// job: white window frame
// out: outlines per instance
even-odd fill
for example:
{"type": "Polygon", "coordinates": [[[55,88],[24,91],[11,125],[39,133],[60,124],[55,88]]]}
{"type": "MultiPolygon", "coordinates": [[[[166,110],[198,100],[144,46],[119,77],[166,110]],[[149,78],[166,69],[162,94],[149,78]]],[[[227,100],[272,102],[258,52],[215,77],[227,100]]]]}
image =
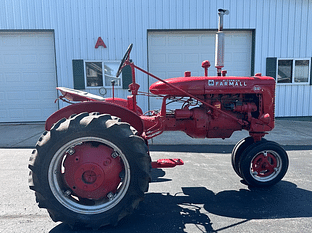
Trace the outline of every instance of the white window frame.
{"type": "MultiPolygon", "coordinates": [[[[119,67],[120,61],[118,60],[84,60],[84,77],[85,87],[88,88],[93,88],[98,89],[102,87],[107,88],[112,88],[112,85],[105,85],[105,81],[104,66],[105,63],[114,63],[118,64],[118,68],[119,67]],[[102,64],[102,70],[103,86],[88,86],[87,84],[86,67],[86,63],[88,63],[89,62],[101,62],[102,64]]],[[[123,86],[122,81],[122,73],[119,77],[120,81],[120,85],[119,86],[115,85],[114,88],[121,89],[122,89],[123,86]]]]}
{"type": "Polygon", "coordinates": [[[277,59],[276,70],[276,84],[279,85],[310,85],[311,78],[310,74],[311,70],[311,58],[279,58],[277,59]],[[280,60],[292,60],[293,62],[292,78],[291,83],[278,83],[278,64],[280,60]],[[295,61],[299,61],[297,60],[307,60],[309,61],[308,74],[308,81],[306,82],[295,82],[295,65],[295,61]]]}

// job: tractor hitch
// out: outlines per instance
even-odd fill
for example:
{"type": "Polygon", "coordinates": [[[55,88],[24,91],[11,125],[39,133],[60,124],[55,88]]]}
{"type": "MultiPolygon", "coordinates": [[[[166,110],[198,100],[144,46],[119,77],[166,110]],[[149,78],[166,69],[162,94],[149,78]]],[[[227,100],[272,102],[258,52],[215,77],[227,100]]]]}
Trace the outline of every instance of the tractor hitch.
{"type": "Polygon", "coordinates": [[[180,159],[158,159],[158,160],[151,163],[153,169],[154,168],[168,168],[175,167],[177,165],[184,165],[184,162],[180,159]]]}

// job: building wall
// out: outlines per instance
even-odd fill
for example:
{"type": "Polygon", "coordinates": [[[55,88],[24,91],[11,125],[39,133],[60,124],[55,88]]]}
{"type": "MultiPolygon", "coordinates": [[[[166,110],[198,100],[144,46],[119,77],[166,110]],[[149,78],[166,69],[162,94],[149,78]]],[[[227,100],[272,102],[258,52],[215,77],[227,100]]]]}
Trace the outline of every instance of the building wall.
{"type": "MultiPolygon", "coordinates": [[[[129,43],[135,43],[131,56],[134,62],[139,66],[146,69],[148,60],[147,55],[147,29],[217,29],[217,8],[229,9],[230,14],[224,17],[224,28],[231,29],[255,29],[255,71],[265,74],[266,66],[266,57],[291,58],[307,58],[312,56],[312,14],[312,0],[306,0],[209,0],[96,0],[41,0],[2,0],[0,11],[0,30],[54,29],[55,35],[55,46],[58,86],[73,87],[72,59],[103,60],[120,60],[129,43]],[[103,39],[108,48],[93,48],[99,36],[103,39]]],[[[304,114],[312,115],[312,93],[311,86],[301,88],[307,90],[303,97],[307,100],[298,102],[308,103],[304,114]]],[[[147,78],[138,74],[138,80],[143,91],[148,90],[147,78]]],[[[146,109],[148,104],[146,98],[139,98],[139,105],[146,109]]],[[[289,115],[278,106],[277,111],[278,116],[289,115]]],[[[120,89],[118,94],[121,98],[126,96],[127,92],[120,89]]],[[[277,106],[285,96],[277,96],[277,106]]],[[[288,93],[279,90],[277,92],[287,96],[288,93]]],[[[286,103],[288,108],[290,103],[286,103]]]]}

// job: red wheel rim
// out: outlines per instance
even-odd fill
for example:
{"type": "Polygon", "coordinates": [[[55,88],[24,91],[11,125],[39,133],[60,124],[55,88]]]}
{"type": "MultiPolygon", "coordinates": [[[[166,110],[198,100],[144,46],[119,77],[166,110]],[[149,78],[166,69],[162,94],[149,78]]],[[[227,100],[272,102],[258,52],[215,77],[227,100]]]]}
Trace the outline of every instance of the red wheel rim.
{"type": "Polygon", "coordinates": [[[130,166],[126,156],[117,145],[103,138],[86,136],[88,137],[80,137],[66,143],[56,151],[50,163],[48,171],[48,180],[51,192],[61,205],[76,213],[80,213],[88,215],[92,215],[105,212],[113,208],[122,201],[127,192],[130,185],[130,166]],[[75,175],[85,180],[82,182],[92,191],[87,191],[81,188],[82,181],[75,181],[75,175]],[[103,179],[103,181],[99,187],[88,187],[88,186],[96,183],[103,179]],[[79,171],[80,166],[87,169],[88,171],[79,171]],[[77,162],[75,157],[82,155],[77,162]],[[97,176],[104,174],[104,178],[97,176]],[[92,170],[91,164],[95,168],[92,170]],[[112,161],[110,164],[108,159],[112,161]],[[114,168],[107,168],[111,166],[114,168]],[[107,189],[103,191],[104,187],[107,189]]]}
{"type": "Polygon", "coordinates": [[[251,165],[250,172],[253,178],[259,181],[265,182],[269,181],[273,179],[280,173],[281,167],[282,164],[280,155],[277,152],[269,150],[265,150],[267,151],[262,151],[255,155],[253,159],[252,160],[251,165]]]}
{"type": "Polygon", "coordinates": [[[104,198],[109,192],[115,193],[121,180],[119,175],[123,169],[122,163],[119,157],[114,155],[114,150],[111,148],[102,144],[89,142],[74,147],[69,150],[63,164],[64,168],[63,177],[66,184],[72,191],[77,196],[80,198],[86,198],[96,200],[104,198]]]}

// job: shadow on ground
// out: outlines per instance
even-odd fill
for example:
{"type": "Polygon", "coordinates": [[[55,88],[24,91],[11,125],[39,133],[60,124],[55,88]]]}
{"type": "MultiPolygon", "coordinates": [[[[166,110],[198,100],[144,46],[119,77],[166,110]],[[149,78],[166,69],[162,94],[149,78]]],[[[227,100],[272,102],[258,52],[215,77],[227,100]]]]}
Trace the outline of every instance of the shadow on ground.
{"type": "MultiPolygon", "coordinates": [[[[134,213],[120,221],[117,227],[107,226],[103,227],[98,230],[93,232],[119,233],[120,232],[186,232],[185,228],[187,224],[191,224],[195,226],[202,232],[216,232],[239,225],[254,219],[272,219],[308,217],[312,217],[312,192],[299,188],[292,182],[282,181],[272,187],[264,189],[253,188],[249,187],[245,189],[235,190],[227,190],[216,193],[204,187],[182,187],[182,191],[176,194],[162,193],[147,193],[144,201],[134,213]],[[209,217],[209,213],[230,218],[244,219],[237,223],[226,226],[221,229],[214,229],[213,224],[209,217]]],[[[90,232],[90,229],[71,230],[68,226],[62,223],[51,230],[50,233],[71,232],[90,232]]],[[[165,173],[160,169],[154,169],[152,182],[164,182],[169,180],[163,178],[165,173]]]]}

